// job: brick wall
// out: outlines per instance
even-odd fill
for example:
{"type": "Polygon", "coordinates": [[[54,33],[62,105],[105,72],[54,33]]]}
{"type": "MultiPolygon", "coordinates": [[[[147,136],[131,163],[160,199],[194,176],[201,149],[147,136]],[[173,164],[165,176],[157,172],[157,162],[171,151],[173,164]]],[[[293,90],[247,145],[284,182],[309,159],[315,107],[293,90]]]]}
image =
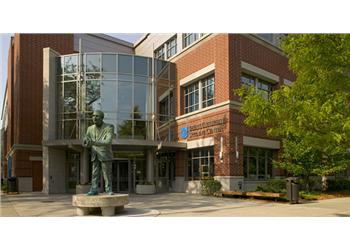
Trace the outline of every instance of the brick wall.
{"type": "MultiPolygon", "coordinates": [[[[176,105],[176,114],[179,116],[184,114],[184,100],[183,89],[179,83],[180,80],[195,72],[215,62],[215,104],[227,101],[239,101],[239,97],[234,94],[233,89],[240,87],[241,65],[241,61],[244,61],[255,66],[279,76],[280,80],[279,84],[283,83],[283,79],[295,80],[294,75],[288,68],[288,60],[284,55],[269,48],[243,35],[235,34],[215,34],[205,39],[174,61],[177,66],[177,78],[178,82],[176,92],[177,96],[181,96],[176,105]]],[[[221,115],[227,119],[222,132],[212,135],[202,134],[192,138],[188,138],[187,141],[203,138],[210,136],[214,136],[214,153],[215,175],[222,176],[243,176],[243,135],[261,138],[268,138],[264,128],[251,128],[244,125],[244,116],[237,109],[229,109],[229,105],[212,112],[185,118],[178,121],[177,126],[178,140],[180,127],[188,127],[197,124],[215,119],[220,119],[221,115]],[[219,160],[220,142],[220,137],[224,137],[223,162],[219,160]],[[239,158],[236,160],[236,137],[238,141],[239,158]]],[[[177,162],[177,166],[182,168],[188,164],[185,162],[177,162]]],[[[176,160],[181,160],[179,156],[176,160]]]]}
{"type": "MultiPolygon", "coordinates": [[[[230,89],[240,88],[241,62],[242,61],[246,62],[267,71],[279,76],[280,80],[277,87],[283,84],[284,79],[293,80],[295,79],[294,74],[289,70],[287,57],[243,35],[234,34],[230,34],[230,89]]],[[[235,159],[235,154],[230,154],[230,167],[232,175],[243,175],[243,135],[248,136],[269,139],[264,128],[253,128],[244,125],[244,115],[235,109],[230,112],[230,148],[235,147],[235,137],[237,137],[239,146],[239,160],[235,159]]],[[[239,97],[235,95],[231,90],[230,100],[239,101],[239,97]]]]}
{"type": "Polygon", "coordinates": [[[20,34],[19,36],[20,50],[20,66],[19,71],[20,83],[18,95],[20,100],[19,104],[19,110],[17,119],[19,126],[17,131],[16,142],[23,144],[33,144],[40,145],[42,140],[42,104],[43,64],[43,48],[49,47],[62,54],[66,54],[73,53],[73,34],[20,34]]]}
{"type": "MultiPolygon", "coordinates": [[[[192,48],[190,48],[187,54],[174,61],[177,67],[177,77],[178,81],[195,72],[215,62],[215,102],[219,103],[229,99],[229,95],[227,86],[229,81],[228,74],[229,70],[228,59],[228,34],[219,34],[208,37],[192,48]]],[[[183,88],[177,83],[176,90],[176,97],[180,97],[176,103],[176,115],[178,116],[184,114],[184,101],[183,88]]]]}
{"type": "MultiPolygon", "coordinates": [[[[43,48],[50,47],[62,54],[66,54],[73,53],[73,34],[15,34],[14,39],[14,45],[12,49],[12,55],[9,59],[9,69],[12,73],[8,83],[9,111],[8,144],[7,146],[8,150],[15,144],[41,145],[42,137],[42,115],[43,61],[43,48]]],[[[16,150],[13,156],[13,173],[17,176],[32,176],[31,162],[28,157],[41,155],[41,151],[32,151],[16,150]]]]}

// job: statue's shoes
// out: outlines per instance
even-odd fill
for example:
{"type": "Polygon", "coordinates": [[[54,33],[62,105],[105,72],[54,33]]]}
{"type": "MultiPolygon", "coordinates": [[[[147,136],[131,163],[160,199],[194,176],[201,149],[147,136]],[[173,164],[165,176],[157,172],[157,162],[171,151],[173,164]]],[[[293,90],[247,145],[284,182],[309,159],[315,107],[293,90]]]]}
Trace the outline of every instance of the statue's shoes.
{"type": "Polygon", "coordinates": [[[113,195],[115,193],[111,192],[108,192],[108,195],[113,195]]]}
{"type": "Polygon", "coordinates": [[[98,192],[94,191],[89,191],[86,195],[90,196],[97,195],[98,195],[98,192]]]}

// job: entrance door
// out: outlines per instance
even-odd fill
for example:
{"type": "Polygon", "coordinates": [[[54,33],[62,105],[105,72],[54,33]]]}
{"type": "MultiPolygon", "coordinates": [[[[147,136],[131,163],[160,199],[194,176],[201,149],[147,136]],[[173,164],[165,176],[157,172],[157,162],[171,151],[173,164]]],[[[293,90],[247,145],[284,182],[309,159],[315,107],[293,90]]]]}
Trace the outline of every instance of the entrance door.
{"type": "Polygon", "coordinates": [[[128,160],[118,160],[113,162],[113,182],[112,187],[114,192],[123,192],[127,193],[131,192],[131,172],[130,165],[128,160]]]}

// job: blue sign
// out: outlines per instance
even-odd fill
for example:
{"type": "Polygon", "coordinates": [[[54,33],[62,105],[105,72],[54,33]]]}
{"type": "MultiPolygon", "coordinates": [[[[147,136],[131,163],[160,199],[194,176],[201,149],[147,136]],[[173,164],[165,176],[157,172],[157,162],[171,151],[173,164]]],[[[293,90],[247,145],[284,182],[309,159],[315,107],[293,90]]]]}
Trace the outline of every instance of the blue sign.
{"type": "Polygon", "coordinates": [[[186,127],[184,128],[180,128],[180,136],[182,139],[186,139],[188,136],[188,128],[186,127]]]}

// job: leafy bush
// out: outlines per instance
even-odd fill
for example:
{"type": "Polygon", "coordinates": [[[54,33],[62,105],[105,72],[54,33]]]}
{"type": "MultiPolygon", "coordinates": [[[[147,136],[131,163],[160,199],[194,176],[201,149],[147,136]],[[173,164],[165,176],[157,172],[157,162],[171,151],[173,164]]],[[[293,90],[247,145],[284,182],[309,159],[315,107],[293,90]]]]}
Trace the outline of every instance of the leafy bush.
{"type": "Polygon", "coordinates": [[[309,192],[314,191],[320,191],[322,186],[322,182],[321,178],[315,176],[314,178],[309,178],[303,177],[299,178],[298,183],[299,181],[300,186],[300,190],[304,190],[309,192]]]}
{"type": "Polygon", "coordinates": [[[1,189],[3,192],[7,192],[7,181],[4,181],[4,179],[1,183],[1,189]]]}
{"type": "Polygon", "coordinates": [[[286,193],[286,181],[283,179],[271,179],[262,185],[259,185],[256,190],[257,191],[265,192],[280,193],[286,193]]]}
{"type": "Polygon", "coordinates": [[[221,189],[222,185],[219,181],[215,180],[211,177],[207,178],[209,179],[202,179],[201,182],[201,186],[202,194],[205,195],[212,195],[216,192],[217,192],[221,189]]]}
{"type": "Polygon", "coordinates": [[[337,178],[335,179],[328,179],[327,181],[328,191],[334,191],[345,190],[350,189],[350,180],[343,178],[337,178]]]}
{"type": "Polygon", "coordinates": [[[320,194],[320,192],[313,192],[301,191],[299,192],[299,196],[301,199],[310,200],[317,200],[319,198],[320,194]]]}

